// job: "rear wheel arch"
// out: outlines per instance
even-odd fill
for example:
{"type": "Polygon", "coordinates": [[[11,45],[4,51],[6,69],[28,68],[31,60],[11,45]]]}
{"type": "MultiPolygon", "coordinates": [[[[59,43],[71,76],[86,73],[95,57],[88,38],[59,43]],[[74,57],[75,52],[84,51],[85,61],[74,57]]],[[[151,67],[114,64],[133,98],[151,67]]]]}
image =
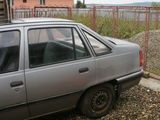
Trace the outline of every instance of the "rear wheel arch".
{"type": "Polygon", "coordinates": [[[78,105],[80,101],[83,97],[87,91],[95,87],[97,87],[103,85],[110,84],[114,87],[113,88],[116,95],[117,82],[116,80],[110,80],[112,81],[107,81],[107,82],[94,85],[91,86],[83,90],[82,94],[81,94],[79,99],[77,103],[77,105],[78,105]]]}
{"type": "Polygon", "coordinates": [[[100,89],[98,88],[108,88],[113,96],[111,106],[113,106],[113,104],[115,101],[115,95],[116,93],[114,88],[115,86],[116,85],[112,83],[115,83],[113,81],[111,82],[112,81],[108,82],[105,83],[92,86],[86,89],[80,97],[79,101],[77,102],[77,106],[76,107],[80,108],[82,104],[81,104],[87,93],[93,91],[91,90],[95,90],[96,88],[100,89]]]}

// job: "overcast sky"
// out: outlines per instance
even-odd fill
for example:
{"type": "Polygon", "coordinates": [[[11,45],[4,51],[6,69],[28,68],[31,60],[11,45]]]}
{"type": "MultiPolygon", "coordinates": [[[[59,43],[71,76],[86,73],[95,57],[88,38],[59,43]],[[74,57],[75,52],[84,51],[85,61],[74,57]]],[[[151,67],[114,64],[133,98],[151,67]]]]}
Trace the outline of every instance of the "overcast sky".
{"type": "MultiPolygon", "coordinates": [[[[92,4],[90,3],[101,4],[121,4],[128,3],[141,2],[160,2],[160,0],[85,0],[86,2],[86,4],[92,4]]],[[[77,1],[78,0],[75,0],[75,4],[77,1]]],[[[82,1],[84,0],[80,0],[82,1]]]]}

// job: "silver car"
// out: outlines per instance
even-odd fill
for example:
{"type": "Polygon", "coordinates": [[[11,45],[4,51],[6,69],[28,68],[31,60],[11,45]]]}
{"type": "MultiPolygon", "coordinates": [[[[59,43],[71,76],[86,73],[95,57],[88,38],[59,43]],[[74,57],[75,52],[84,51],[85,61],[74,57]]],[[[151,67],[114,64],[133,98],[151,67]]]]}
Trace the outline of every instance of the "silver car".
{"type": "Polygon", "coordinates": [[[81,111],[81,113],[91,118],[97,118],[106,115],[111,109],[115,101],[121,92],[138,84],[143,73],[142,66],[142,53],[140,47],[136,44],[112,38],[101,36],[90,29],[79,23],[63,19],[32,18],[28,19],[20,19],[11,21],[11,23],[0,25],[0,120],[17,120],[30,119],[49,114],[70,109],[77,108],[81,111]]]}

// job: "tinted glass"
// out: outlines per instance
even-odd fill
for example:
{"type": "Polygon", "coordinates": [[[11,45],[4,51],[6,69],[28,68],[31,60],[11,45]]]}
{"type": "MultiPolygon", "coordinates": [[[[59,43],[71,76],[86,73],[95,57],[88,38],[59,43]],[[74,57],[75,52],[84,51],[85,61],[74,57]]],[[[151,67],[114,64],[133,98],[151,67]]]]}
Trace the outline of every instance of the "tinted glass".
{"type": "Polygon", "coordinates": [[[74,28],[73,31],[75,43],[76,57],[78,59],[83,58],[89,56],[89,53],[86,47],[85,46],[85,45],[80,37],[78,33],[74,28]]]}
{"type": "Polygon", "coordinates": [[[0,73],[4,73],[8,72],[17,71],[19,66],[19,50],[20,36],[20,32],[18,31],[10,31],[8,32],[0,32],[0,73]]]}
{"type": "Polygon", "coordinates": [[[36,29],[30,30],[28,34],[29,40],[29,53],[30,63],[30,67],[40,66],[49,64],[62,62],[65,61],[73,60],[74,58],[73,40],[72,35],[72,29],[70,28],[49,28],[45,29],[36,29]]]}
{"type": "Polygon", "coordinates": [[[86,32],[84,32],[90,43],[94,50],[96,54],[97,55],[101,55],[105,54],[110,53],[110,48],[108,47],[104,44],[88,33],[86,32]]]}

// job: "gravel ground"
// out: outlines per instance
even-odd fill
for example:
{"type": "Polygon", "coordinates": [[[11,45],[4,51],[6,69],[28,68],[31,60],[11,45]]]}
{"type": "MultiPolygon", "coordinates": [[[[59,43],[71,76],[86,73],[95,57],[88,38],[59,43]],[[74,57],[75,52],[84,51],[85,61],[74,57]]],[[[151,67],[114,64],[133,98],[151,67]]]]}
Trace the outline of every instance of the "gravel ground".
{"type": "MultiPolygon", "coordinates": [[[[148,50],[147,63],[148,70],[152,72],[160,74],[160,53],[159,55],[160,49],[160,30],[153,30],[149,32],[148,50]]],[[[127,40],[138,44],[139,44],[143,50],[144,42],[144,32],[143,32],[141,33],[140,33],[129,39],[127,40]]]]}
{"type": "MultiPolygon", "coordinates": [[[[115,106],[110,113],[106,116],[100,119],[96,119],[99,120],[160,120],[160,92],[156,92],[142,86],[138,85],[123,93],[121,95],[115,106]]],[[[83,116],[81,116],[78,112],[70,111],[71,112],[66,112],[53,115],[44,117],[40,119],[40,118],[37,120],[92,120],[83,116]]]]}

